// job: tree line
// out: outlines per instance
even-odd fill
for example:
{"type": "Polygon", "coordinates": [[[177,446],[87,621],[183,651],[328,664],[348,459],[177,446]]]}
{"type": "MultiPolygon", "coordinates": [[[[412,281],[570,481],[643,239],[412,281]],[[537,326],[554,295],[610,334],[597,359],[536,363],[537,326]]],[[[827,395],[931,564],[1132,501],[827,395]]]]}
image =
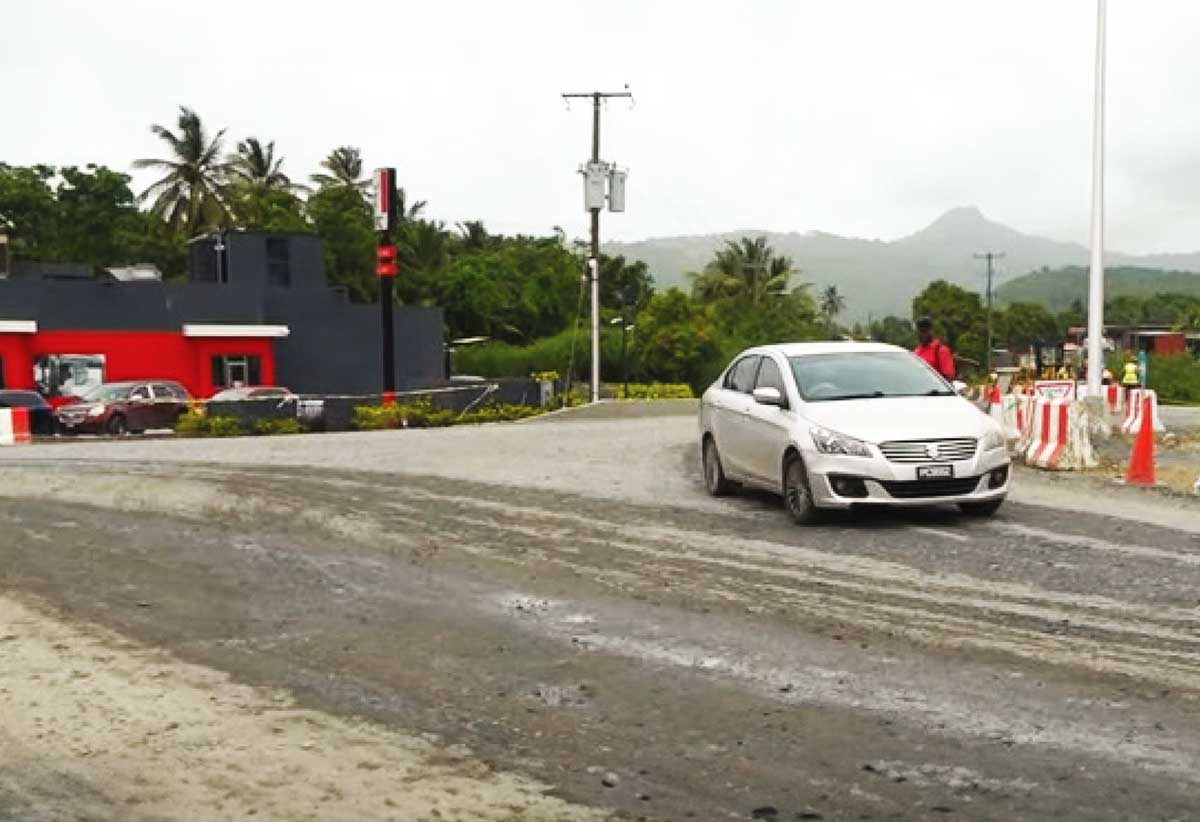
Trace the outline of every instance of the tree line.
{"type": "MultiPolygon", "coordinates": [[[[97,270],[119,265],[152,263],[170,279],[185,274],[187,240],[218,229],[311,233],[321,237],[330,284],[345,288],[353,300],[367,302],[377,300],[370,179],[359,150],[349,145],[333,149],[304,183],[289,175],[274,141],[249,136],[231,143],[222,129],[212,132],[193,110],[181,108],[174,127],[150,126],[165,148],[161,156],[135,160],[134,169],[155,172],[156,178],[143,192],[133,192],[131,175],[94,163],[84,167],[18,166],[0,163],[0,231],[8,235],[12,255],[19,259],[85,263],[97,270]]],[[[543,236],[505,236],[489,233],[481,221],[465,221],[451,227],[426,215],[427,203],[411,199],[402,188],[397,191],[400,223],[396,236],[401,273],[395,288],[399,302],[445,307],[447,337],[482,336],[514,343],[525,343],[564,330],[578,313],[582,251],[557,228],[543,236]]],[[[637,292],[644,302],[653,290],[647,266],[617,257],[602,260],[604,306],[615,309],[625,294],[637,292]]]]}

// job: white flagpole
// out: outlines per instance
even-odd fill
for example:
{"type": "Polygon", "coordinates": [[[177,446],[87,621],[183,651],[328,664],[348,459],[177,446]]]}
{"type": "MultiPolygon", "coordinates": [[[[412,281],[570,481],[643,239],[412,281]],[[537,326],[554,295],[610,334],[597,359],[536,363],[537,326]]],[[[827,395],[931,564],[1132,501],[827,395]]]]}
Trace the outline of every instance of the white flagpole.
{"type": "Polygon", "coordinates": [[[1100,397],[1104,362],[1103,331],[1104,293],[1104,110],[1105,86],[1105,36],[1106,0],[1097,0],[1097,23],[1093,147],[1093,166],[1088,313],[1088,335],[1087,384],[1089,397],[1100,397]]]}

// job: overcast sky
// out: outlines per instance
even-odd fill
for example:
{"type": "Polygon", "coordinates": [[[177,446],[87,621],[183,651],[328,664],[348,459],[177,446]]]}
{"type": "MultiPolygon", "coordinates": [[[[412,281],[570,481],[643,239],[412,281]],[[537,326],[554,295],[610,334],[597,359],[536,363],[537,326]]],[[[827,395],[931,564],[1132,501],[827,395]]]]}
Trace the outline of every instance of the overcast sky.
{"type": "MultiPolygon", "coordinates": [[[[36,2],[6,3],[0,57],[0,162],[64,164],[96,162],[127,170],[132,159],[163,153],[148,124],[174,125],[178,105],[194,107],[214,130],[226,126],[228,146],[247,135],[276,140],[293,178],[305,179],[334,145],[359,145],[369,166],[394,165],[411,197],[429,200],[429,214],[449,222],[480,217],[492,231],[587,233],[576,167],[590,151],[590,108],[564,105],[560,92],[632,88],[636,105],[613,101],[604,113],[602,156],[631,168],[627,213],[603,218],[606,240],[751,228],[811,230],[889,239],[915,231],[954,205],[976,204],[990,217],[1027,232],[1082,242],[1088,237],[1095,0],[842,0],[507,2],[217,2],[36,2]]],[[[1109,0],[1109,248],[1138,252],[1200,249],[1200,4],[1192,0],[1109,0]]]]}

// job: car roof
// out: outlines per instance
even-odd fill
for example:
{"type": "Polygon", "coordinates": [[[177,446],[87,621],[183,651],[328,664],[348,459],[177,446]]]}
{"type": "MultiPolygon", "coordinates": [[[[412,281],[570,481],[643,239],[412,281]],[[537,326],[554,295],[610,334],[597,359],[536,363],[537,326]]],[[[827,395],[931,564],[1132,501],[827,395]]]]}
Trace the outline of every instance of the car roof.
{"type": "Polygon", "coordinates": [[[794,357],[840,353],[903,352],[908,350],[890,344],[874,342],[846,341],[828,341],[820,342],[787,343],[759,346],[744,353],[771,353],[780,354],[786,357],[794,357]]]}

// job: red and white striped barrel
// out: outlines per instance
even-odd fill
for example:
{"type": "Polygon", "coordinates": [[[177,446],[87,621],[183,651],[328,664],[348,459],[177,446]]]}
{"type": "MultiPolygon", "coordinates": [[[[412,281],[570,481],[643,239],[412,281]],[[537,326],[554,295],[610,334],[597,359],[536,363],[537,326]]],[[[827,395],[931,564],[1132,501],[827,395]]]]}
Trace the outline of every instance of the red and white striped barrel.
{"type": "Polygon", "coordinates": [[[1081,468],[1094,467],[1097,463],[1081,403],[1069,399],[1037,397],[1034,401],[1031,414],[1029,435],[1023,442],[1023,451],[1027,465],[1053,470],[1069,470],[1081,468]]]}
{"type": "Polygon", "coordinates": [[[0,446],[28,443],[32,441],[30,423],[29,410],[25,408],[0,408],[0,446]]]}
{"type": "Polygon", "coordinates": [[[1148,397],[1151,401],[1151,420],[1152,430],[1158,433],[1166,432],[1159,413],[1156,391],[1150,389],[1134,388],[1129,390],[1124,414],[1122,418],[1121,431],[1126,434],[1136,434],[1141,430],[1145,411],[1145,401],[1148,397]]]}

